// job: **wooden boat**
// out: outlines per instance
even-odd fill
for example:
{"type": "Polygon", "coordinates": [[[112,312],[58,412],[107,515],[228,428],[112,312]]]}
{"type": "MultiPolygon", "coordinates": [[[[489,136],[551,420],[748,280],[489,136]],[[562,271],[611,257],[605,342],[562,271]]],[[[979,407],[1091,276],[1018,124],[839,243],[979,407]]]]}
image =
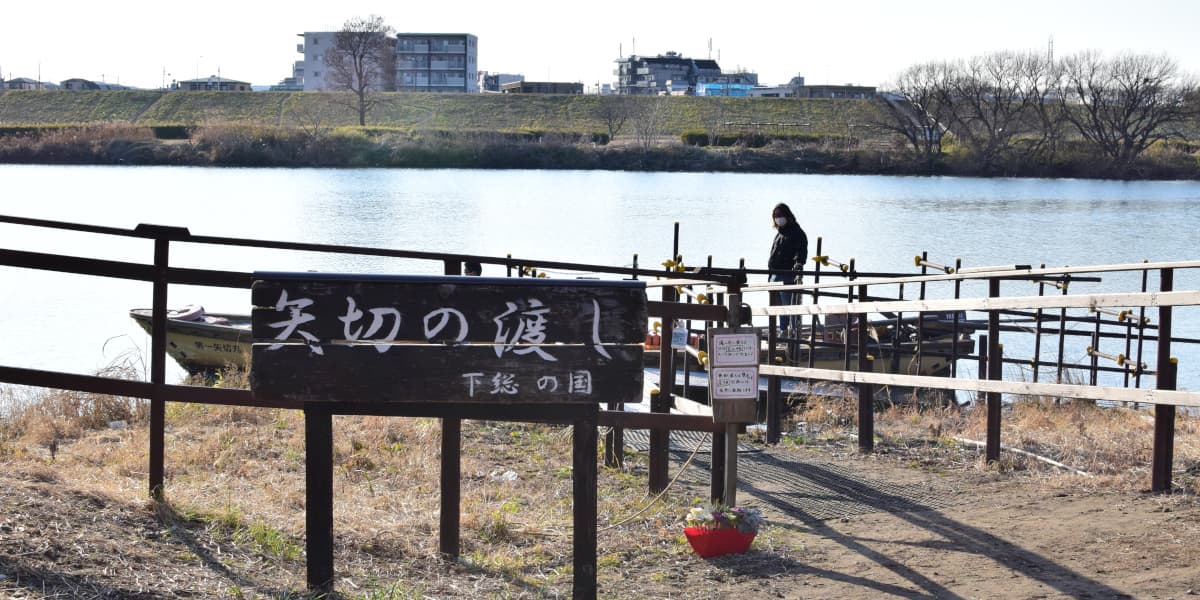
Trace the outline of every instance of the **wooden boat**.
{"type": "MultiPolygon", "coordinates": [[[[167,326],[167,352],[181,367],[193,374],[216,371],[229,365],[245,367],[250,355],[252,342],[249,316],[223,313],[206,313],[202,307],[188,306],[181,309],[168,311],[167,326]]],[[[130,309],[130,317],[148,333],[152,335],[152,309],[130,309]]]]}
{"type": "MultiPolygon", "coordinates": [[[[867,349],[874,372],[932,376],[949,375],[952,357],[966,358],[975,351],[974,333],[976,325],[967,321],[960,312],[956,331],[953,313],[929,313],[920,320],[914,317],[900,319],[890,318],[870,321],[867,349]]],[[[840,370],[847,367],[846,326],[828,322],[814,332],[807,327],[793,337],[779,336],[776,343],[776,355],[783,364],[794,366],[809,366],[810,358],[814,368],[840,370]]],[[[688,370],[703,369],[696,357],[705,349],[702,344],[688,346],[688,370]]],[[[853,343],[857,336],[857,327],[849,330],[850,341],[848,370],[857,370],[858,353],[853,343]]],[[[659,348],[647,347],[644,356],[645,366],[657,367],[659,363],[659,348]]],[[[767,363],[766,333],[764,330],[761,362],[767,363]]]]}

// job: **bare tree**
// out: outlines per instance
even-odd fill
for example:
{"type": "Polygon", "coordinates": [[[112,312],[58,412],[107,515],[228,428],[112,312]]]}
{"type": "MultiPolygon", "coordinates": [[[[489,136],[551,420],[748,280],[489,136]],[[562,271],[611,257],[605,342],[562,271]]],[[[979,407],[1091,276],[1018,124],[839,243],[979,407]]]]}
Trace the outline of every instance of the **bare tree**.
{"type": "Polygon", "coordinates": [[[1182,136],[1179,128],[1193,113],[1188,98],[1198,92],[1195,80],[1182,76],[1175,61],[1167,56],[1123,53],[1109,60],[1104,60],[1098,52],[1088,51],[1065,58],[1063,62],[1063,86],[1061,99],[1064,117],[1110,161],[1110,165],[1117,176],[1125,176],[1139,156],[1154,142],[1182,136]]]}
{"type": "Polygon", "coordinates": [[[615,140],[624,128],[635,109],[635,103],[630,95],[600,95],[598,99],[598,116],[604,123],[608,131],[610,141],[615,140]]]}
{"type": "Polygon", "coordinates": [[[324,61],[329,71],[328,79],[333,83],[335,89],[349,91],[353,96],[350,106],[357,111],[360,125],[366,125],[366,115],[379,103],[375,93],[395,88],[394,39],[390,37],[395,31],[385,24],[380,16],[372,15],[366,18],[358,17],[347,20],[335,37],[334,45],[325,52],[324,61]]]}
{"type": "Polygon", "coordinates": [[[656,96],[649,98],[639,98],[632,116],[632,125],[635,138],[644,153],[648,151],[661,134],[666,119],[668,108],[667,104],[668,98],[664,96],[656,96]]]}
{"type": "Polygon", "coordinates": [[[941,100],[948,108],[949,126],[956,139],[965,147],[978,170],[983,173],[993,172],[999,163],[1013,154],[1014,140],[1033,131],[1032,109],[1041,93],[1042,73],[1048,69],[1047,60],[1040,55],[1029,53],[995,52],[952,65],[941,100]]]}
{"type": "Polygon", "coordinates": [[[931,171],[942,152],[942,138],[951,107],[944,102],[949,77],[952,71],[951,66],[943,62],[931,62],[909,67],[889,86],[889,90],[877,95],[874,113],[870,119],[871,126],[896,134],[903,140],[912,161],[931,171]]]}
{"type": "Polygon", "coordinates": [[[700,120],[704,127],[708,139],[708,143],[711,147],[716,144],[719,137],[728,128],[727,124],[731,101],[728,97],[705,97],[698,100],[703,103],[700,115],[700,120]]]}

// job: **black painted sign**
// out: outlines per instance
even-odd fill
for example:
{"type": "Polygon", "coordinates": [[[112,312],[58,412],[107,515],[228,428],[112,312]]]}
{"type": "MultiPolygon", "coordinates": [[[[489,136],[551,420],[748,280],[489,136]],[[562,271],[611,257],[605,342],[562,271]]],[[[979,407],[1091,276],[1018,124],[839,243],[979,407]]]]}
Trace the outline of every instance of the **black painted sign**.
{"type": "Polygon", "coordinates": [[[381,276],[302,273],[258,273],[252,290],[254,347],[251,385],[257,395],[308,401],[537,403],[542,402],[640,402],[642,391],[642,345],[647,319],[644,283],[627,281],[381,276]]]}

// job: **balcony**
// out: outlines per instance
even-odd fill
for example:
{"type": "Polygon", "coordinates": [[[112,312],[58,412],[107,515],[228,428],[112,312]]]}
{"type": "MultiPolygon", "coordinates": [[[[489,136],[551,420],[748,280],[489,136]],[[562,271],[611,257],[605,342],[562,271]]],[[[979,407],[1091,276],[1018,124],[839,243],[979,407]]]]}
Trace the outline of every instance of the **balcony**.
{"type": "Polygon", "coordinates": [[[430,51],[430,52],[437,53],[466,54],[466,48],[465,44],[437,44],[435,43],[430,51]]]}

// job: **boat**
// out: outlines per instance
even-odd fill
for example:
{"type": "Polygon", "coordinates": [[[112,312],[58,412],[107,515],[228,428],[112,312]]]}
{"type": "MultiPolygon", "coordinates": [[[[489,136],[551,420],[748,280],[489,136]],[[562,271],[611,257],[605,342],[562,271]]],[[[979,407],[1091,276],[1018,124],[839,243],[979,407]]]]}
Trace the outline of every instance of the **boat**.
{"type": "MultiPolygon", "coordinates": [[[[885,319],[873,320],[869,323],[867,351],[871,361],[871,370],[875,372],[930,376],[945,376],[950,374],[952,358],[966,358],[975,351],[974,333],[977,324],[968,322],[962,312],[958,313],[957,325],[953,312],[926,313],[922,318],[910,317],[897,319],[894,315],[885,315],[885,319]]],[[[854,344],[858,328],[850,328],[849,333],[851,341],[848,366],[845,340],[847,332],[845,324],[829,319],[814,331],[806,326],[794,336],[778,335],[776,343],[777,362],[791,366],[801,366],[837,370],[857,370],[858,354],[854,344]]],[[[689,370],[703,369],[699,359],[705,351],[704,336],[692,335],[687,348],[689,370]]],[[[644,355],[645,367],[656,367],[659,363],[659,348],[648,345],[644,355]]],[[[759,327],[762,344],[761,363],[767,363],[767,331],[759,327]]],[[[653,333],[646,338],[658,340],[657,335],[653,333]]]]}
{"type": "MultiPolygon", "coordinates": [[[[244,368],[248,363],[252,345],[251,325],[250,316],[222,313],[209,313],[199,306],[189,305],[180,309],[168,310],[167,319],[167,353],[182,367],[191,374],[211,373],[229,366],[244,368]]],[[[153,309],[136,308],[129,311],[130,317],[151,336],[153,328],[152,322],[153,309]]]]}

